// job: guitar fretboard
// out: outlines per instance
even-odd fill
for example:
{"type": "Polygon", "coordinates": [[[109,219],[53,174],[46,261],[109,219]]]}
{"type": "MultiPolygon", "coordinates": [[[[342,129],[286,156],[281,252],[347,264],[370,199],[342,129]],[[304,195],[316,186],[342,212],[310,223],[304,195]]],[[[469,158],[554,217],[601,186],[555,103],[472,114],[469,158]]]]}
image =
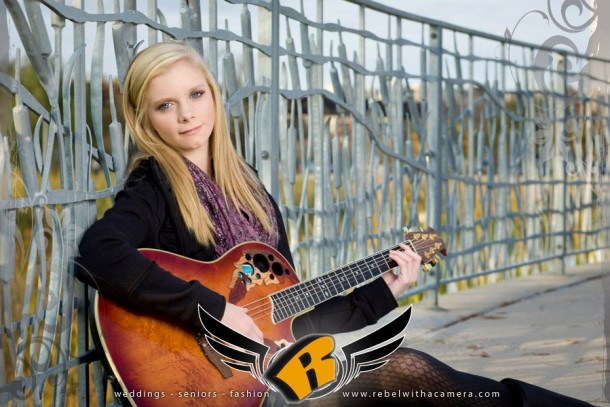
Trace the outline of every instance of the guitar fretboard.
{"type": "MultiPolygon", "coordinates": [[[[350,289],[375,278],[398,265],[388,257],[389,250],[401,250],[398,245],[376,253],[304,282],[287,288],[270,295],[273,306],[273,322],[277,323],[333,298],[350,289]]],[[[413,245],[409,240],[402,242],[414,249],[413,245]]]]}

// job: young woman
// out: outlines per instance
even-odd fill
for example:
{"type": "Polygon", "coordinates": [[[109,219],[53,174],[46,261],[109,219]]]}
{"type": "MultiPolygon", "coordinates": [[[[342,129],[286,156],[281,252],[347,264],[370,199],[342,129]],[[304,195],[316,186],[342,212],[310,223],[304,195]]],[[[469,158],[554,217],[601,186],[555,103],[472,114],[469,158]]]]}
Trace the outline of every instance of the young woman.
{"type": "MultiPolygon", "coordinates": [[[[199,327],[198,304],[226,325],[247,336],[263,342],[263,334],[245,309],[230,303],[221,295],[198,282],[181,280],[139,253],[138,248],[157,248],[202,261],[213,261],[234,246],[244,241],[260,241],[274,247],[292,264],[292,259],[283,222],[276,203],[265,190],[253,171],[237,154],[231,143],[226,116],[218,87],[199,54],[181,42],[164,42],[152,46],[141,52],[132,61],[124,83],[123,105],[127,124],[139,150],[133,161],[124,189],[117,196],[114,206],[83,235],[76,277],[97,289],[105,296],[132,307],[166,317],[186,326],[199,327]]],[[[531,405],[587,405],[521,382],[510,380],[503,383],[457,371],[426,354],[403,347],[392,355],[390,362],[373,374],[365,374],[352,381],[345,390],[420,390],[422,398],[388,400],[401,404],[418,405],[474,405],[515,406],[527,402],[531,405]],[[499,392],[500,398],[452,399],[431,397],[434,391],[477,392],[499,392]]],[[[399,265],[399,275],[390,272],[345,296],[340,296],[319,305],[313,310],[294,319],[293,328],[296,338],[313,332],[334,333],[354,330],[375,322],[397,305],[395,298],[416,280],[421,258],[406,246],[401,245],[401,250],[391,251],[389,257],[399,265]]],[[[366,399],[342,399],[338,393],[315,401],[332,405],[343,402],[368,404],[366,399]]]]}

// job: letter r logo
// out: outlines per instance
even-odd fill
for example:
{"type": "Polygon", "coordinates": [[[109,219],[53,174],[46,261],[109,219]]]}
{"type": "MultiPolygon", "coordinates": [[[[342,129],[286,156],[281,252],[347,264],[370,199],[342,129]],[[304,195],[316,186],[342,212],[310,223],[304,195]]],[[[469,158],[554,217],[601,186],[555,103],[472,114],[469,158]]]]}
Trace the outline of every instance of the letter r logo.
{"type": "Polygon", "coordinates": [[[300,401],[319,388],[335,380],[337,372],[337,361],[332,355],[334,348],[334,339],[330,336],[311,335],[302,339],[281,353],[273,360],[265,374],[268,381],[277,387],[288,401],[300,401]]]}

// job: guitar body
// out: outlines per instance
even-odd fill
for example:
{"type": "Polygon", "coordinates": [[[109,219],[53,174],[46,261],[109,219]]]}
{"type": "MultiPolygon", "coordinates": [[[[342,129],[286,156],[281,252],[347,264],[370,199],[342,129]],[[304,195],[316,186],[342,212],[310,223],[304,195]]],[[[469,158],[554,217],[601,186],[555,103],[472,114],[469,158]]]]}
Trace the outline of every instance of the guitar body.
{"type": "MultiPolygon", "coordinates": [[[[250,406],[259,404],[266,387],[248,373],[231,369],[232,377],[225,379],[219,370],[204,354],[192,332],[154,315],[133,311],[97,294],[95,304],[95,321],[100,341],[110,367],[124,390],[124,396],[139,407],[158,406],[250,406]]],[[[263,332],[266,345],[271,346],[271,351],[279,349],[280,342],[293,340],[290,327],[291,318],[275,324],[271,317],[271,303],[267,296],[277,291],[298,283],[298,279],[290,265],[279,252],[265,244],[254,242],[239,244],[214,262],[201,262],[167,252],[151,249],[140,250],[143,255],[156,262],[159,266],[186,281],[197,280],[207,287],[225,296],[228,302],[249,308],[250,314],[263,332]],[[252,315],[255,306],[260,306],[259,310],[267,310],[260,318],[252,315]]]]}

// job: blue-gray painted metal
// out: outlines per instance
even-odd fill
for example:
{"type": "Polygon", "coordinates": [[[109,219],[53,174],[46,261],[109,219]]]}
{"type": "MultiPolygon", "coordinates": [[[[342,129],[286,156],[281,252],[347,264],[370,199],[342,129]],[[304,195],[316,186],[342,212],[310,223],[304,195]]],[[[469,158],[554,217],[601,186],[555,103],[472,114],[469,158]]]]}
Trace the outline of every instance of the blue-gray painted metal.
{"type": "Polygon", "coordinates": [[[121,188],[132,144],[121,122],[119,100],[127,67],[138,47],[169,38],[184,39],[204,55],[222,86],[235,146],[247,161],[257,167],[266,186],[279,201],[299,274],[306,279],[401,240],[403,225],[436,227],[447,243],[450,256],[404,295],[428,297],[433,304],[443,306],[441,292],[545,270],[551,266],[602,261],[602,250],[608,249],[608,192],[610,95],[587,88],[591,82],[607,86],[608,80],[576,68],[593,62],[609,69],[607,60],[517,41],[424,18],[366,0],[299,2],[284,0],[181,1],[178,13],[172,1],[104,1],[2,0],[0,18],[10,19],[18,34],[15,75],[0,71],[0,89],[12,97],[12,111],[0,116],[0,240],[0,405],[105,404],[106,385],[97,356],[87,336],[89,290],[74,280],[72,259],[80,236],[121,188]],[[36,76],[25,81],[18,52],[23,51],[36,76]],[[221,12],[241,19],[239,24],[218,21],[221,12]],[[482,45],[492,43],[500,55],[483,55],[482,45]],[[43,24],[50,13],[51,27],[43,24]]]}

